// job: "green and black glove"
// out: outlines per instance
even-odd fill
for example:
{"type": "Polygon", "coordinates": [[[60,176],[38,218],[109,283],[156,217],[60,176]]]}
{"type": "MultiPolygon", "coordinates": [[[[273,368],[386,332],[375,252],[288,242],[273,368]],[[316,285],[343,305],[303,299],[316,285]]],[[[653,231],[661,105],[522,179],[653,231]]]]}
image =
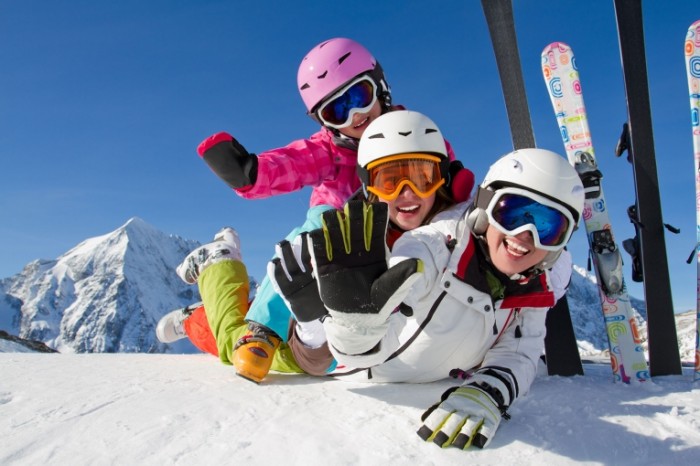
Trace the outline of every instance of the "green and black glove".
{"type": "Polygon", "coordinates": [[[382,203],[366,204],[361,201],[351,201],[346,204],[344,211],[332,210],[323,213],[322,221],[323,227],[310,233],[312,255],[321,298],[336,324],[352,328],[371,328],[384,325],[392,312],[399,306],[422,271],[422,262],[418,259],[408,259],[390,268],[387,267],[388,250],[385,239],[388,220],[387,204],[382,203]]]}

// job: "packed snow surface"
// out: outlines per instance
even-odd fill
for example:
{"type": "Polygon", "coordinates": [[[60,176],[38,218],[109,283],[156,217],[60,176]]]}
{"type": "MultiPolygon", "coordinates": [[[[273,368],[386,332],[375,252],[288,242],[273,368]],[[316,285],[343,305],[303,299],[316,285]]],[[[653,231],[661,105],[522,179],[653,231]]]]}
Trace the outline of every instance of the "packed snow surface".
{"type": "Polygon", "coordinates": [[[427,384],[361,384],[302,375],[273,374],[259,386],[236,376],[232,368],[207,355],[136,354],[21,354],[0,341],[0,465],[212,464],[291,465],[310,464],[385,465],[514,464],[697,465],[700,457],[700,385],[691,383],[691,369],[686,367],[682,376],[657,377],[651,382],[629,385],[613,382],[608,364],[585,364],[585,375],[568,378],[547,376],[542,369],[529,394],[519,399],[510,410],[512,420],[503,421],[492,443],[484,450],[442,449],[417,437],[421,414],[455,381],[449,380],[427,384]]]}

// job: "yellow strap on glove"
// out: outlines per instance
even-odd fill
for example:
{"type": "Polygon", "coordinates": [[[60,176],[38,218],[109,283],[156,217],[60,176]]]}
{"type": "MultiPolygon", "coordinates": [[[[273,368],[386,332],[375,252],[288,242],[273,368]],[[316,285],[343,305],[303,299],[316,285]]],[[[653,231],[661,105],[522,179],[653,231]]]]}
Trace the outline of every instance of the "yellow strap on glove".
{"type": "Polygon", "coordinates": [[[355,328],[371,328],[383,325],[409,292],[411,286],[422,270],[422,262],[417,259],[405,260],[391,268],[387,267],[388,250],[385,239],[388,220],[387,205],[383,203],[367,204],[361,201],[350,201],[343,210],[330,210],[323,213],[321,229],[310,232],[311,249],[315,274],[318,282],[321,299],[336,323],[355,328]]]}
{"type": "Polygon", "coordinates": [[[461,387],[453,387],[444,393],[441,400],[426,411],[422,417],[423,424],[416,433],[425,441],[431,441],[442,447],[455,446],[461,449],[465,449],[472,445],[481,448],[486,447],[494,436],[502,417],[506,416],[505,408],[501,409],[491,395],[475,384],[471,384],[461,387]]]}

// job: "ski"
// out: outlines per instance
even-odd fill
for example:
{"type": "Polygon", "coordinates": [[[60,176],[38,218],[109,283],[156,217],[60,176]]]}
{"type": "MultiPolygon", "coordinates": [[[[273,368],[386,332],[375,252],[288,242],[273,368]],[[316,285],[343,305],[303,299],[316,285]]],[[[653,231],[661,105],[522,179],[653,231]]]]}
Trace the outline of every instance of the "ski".
{"type": "MultiPolygon", "coordinates": [[[[514,149],[536,147],[525,89],[517,41],[511,0],[482,0],[482,5],[490,33],[502,86],[514,149]]],[[[545,355],[548,374],[564,376],[583,375],[583,369],[566,296],[563,296],[547,314],[546,321],[545,355]]]]}
{"type": "Polygon", "coordinates": [[[514,149],[536,147],[525,89],[517,41],[511,0],[482,0],[482,5],[486,18],[493,46],[505,101],[508,118],[510,126],[514,149]]]}
{"type": "MultiPolygon", "coordinates": [[[[685,42],[685,57],[689,91],[694,157],[696,197],[697,240],[700,244],[700,19],[689,26],[685,42]]],[[[696,258],[697,281],[696,290],[696,328],[694,376],[693,381],[700,381],[700,250],[697,245],[694,251],[696,258]]]]}
{"type": "Polygon", "coordinates": [[[611,363],[614,380],[629,383],[634,380],[643,381],[649,379],[649,372],[636,323],[624,280],[622,268],[622,257],[614,239],[601,182],[602,175],[597,166],[594,149],[589,129],[579,76],[571,47],[561,42],[556,42],[546,46],[542,53],[542,70],[560,130],[568,160],[575,167],[583,182],[585,193],[583,217],[598,285],[604,319],[608,336],[611,363]]]}
{"type": "Polygon", "coordinates": [[[662,375],[677,375],[682,373],[669,275],[654,147],[648,86],[641,0],[614,0],[615,11],[627,104],[629,132],[629,152],[633,164],[636,195],[637,220],[641,226],[639,239],[647,312],[647,323],[649,366],[651,376],[662,375]]]}

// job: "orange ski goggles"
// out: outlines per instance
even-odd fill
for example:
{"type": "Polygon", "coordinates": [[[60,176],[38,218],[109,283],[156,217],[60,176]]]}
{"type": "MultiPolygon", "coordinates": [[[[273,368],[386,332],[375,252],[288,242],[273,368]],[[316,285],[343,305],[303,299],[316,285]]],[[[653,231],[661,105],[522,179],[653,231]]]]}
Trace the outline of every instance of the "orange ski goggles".
{"type": "Polygon", "coordinates": [[[366,190],[381,198],[390,201],[396,199],[407,184],[417,196],[424,198],[430,197],[446,182],[441,173],[439,157],[425,154],[401,154],[401,155],[386,157],[378,161],[368,164],[369,182],[366,190]]]}

